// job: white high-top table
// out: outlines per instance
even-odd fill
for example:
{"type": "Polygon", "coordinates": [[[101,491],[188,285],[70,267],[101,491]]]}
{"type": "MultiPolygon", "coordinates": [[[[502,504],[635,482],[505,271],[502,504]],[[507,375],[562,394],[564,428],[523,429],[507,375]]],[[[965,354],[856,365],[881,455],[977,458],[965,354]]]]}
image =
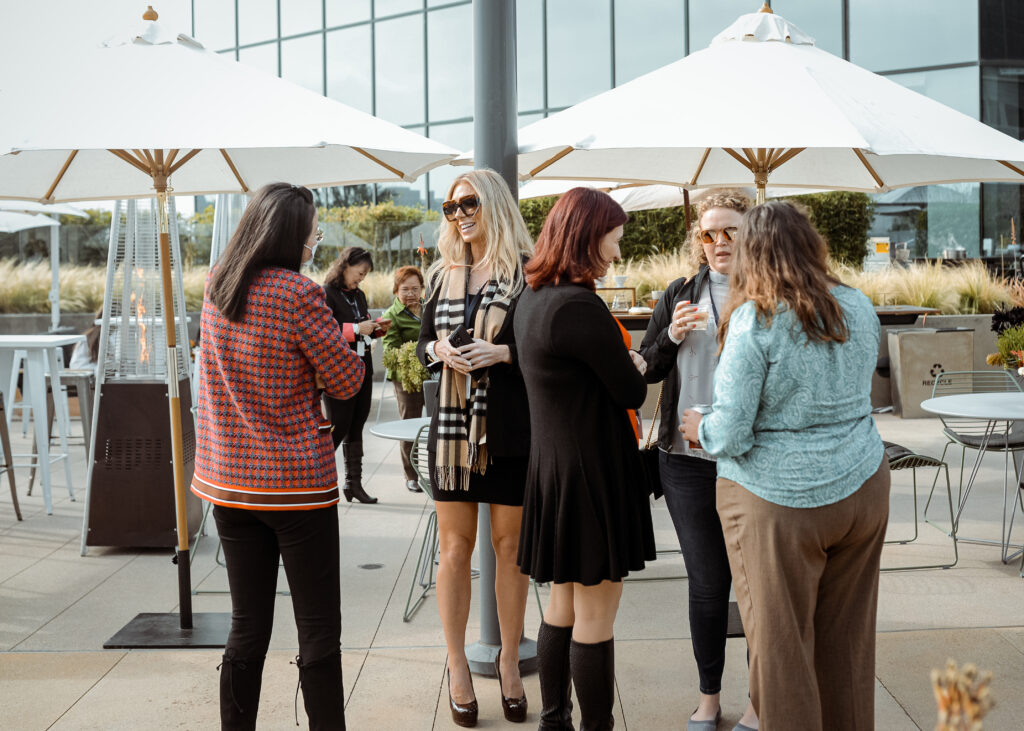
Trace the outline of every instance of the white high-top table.
{"type": "MultiPolygon", "coordinates": [[[[84,339],[83,334],[71,335],[0,335],[0,384],[6,404],[12,405],[18,375],[14,368],[17,351],[24,351],[23,395],[26,403],[32,407],[36,453],[15,455],[19,457],[31,457],[39,469],[46,513],[53,514],[50,465],[63,459],[67,487],[71,501],[75,500],[73,489],[67,438],[69,431],[66,391],[60,384],[62,361],[60,350],[63,346],[74,344],[84,339]],[[51,373],[55,415],[58,425],[61,453],[51,457],[49,449],[49,426],[47,416],[47,372],[51,373]]],[[[9,422],[13,409],[8,406],[7,417],[9,422]]]]}
{"type": "MultiPolygon", "coordinates": [[[[1024,392],[992,392],[949,395],[931,398],[920,403],[922,409],[941,417],[976,419],[987,423],[973,468],[958,507],[953,528],[955,532],[966,502],[974,483],[982,460],[992,438],[1001,422],[1024,421],[1024,392]]],[[[1024,459],[1019,470],[1013,470],[1016,477],[1012,490],[1008,490],[1004,474],[1004,491],[1001,545],[1003,562],[1007,563],[1020,553],[1009,554],[1012,519],[1007,523],[1007,494],[1010,501],[1017,500],[1017,492],[1024,473],[1024,459]]],[[[1004,451],[1006,461],[1011,457],[1008,446],[1004,451]]],[[[959,540],[987,543],[957,536],[959,540]]],[[[1007,432],[999,429],[999,436],[1007,432]]]]}

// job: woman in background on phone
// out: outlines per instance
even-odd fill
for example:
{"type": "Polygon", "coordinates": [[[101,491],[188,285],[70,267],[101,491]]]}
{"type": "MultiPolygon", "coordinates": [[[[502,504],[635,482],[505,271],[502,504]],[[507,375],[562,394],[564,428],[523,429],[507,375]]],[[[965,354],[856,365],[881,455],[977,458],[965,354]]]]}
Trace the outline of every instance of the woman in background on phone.
{"type": "Polygon", "coordinates": [[[871,302],[864,294],[839,282],[828,269],[826,244],[802,211],[786,201],[769,201],[743,215],[732,273],[732,294],[723,312],[717,340],[723,344],[714,390],[713,411],[705,416],[687,409],[681,427],[685,437],[718,458],[717,503],[750,654],[750,696],[756,712],[767,729],[850,731],[874,728],[876,618],[880,557],[888,518],[890,481],[888,463],[871,412],[870,394],[881,330],[871,302]]]}
{"type": "MultiPolygon", "coordinates": [[[[718,347],[715,335],[729,296],[729,278],[735,255],[737,226],[752,203],[742,192],[724,191],[710,194],[698,203],[697,214],[689,233],[690,256],[698,271],[693,277],[674,280],[659,301],[639,350],[649,365],[645,376],[650,384],[664,380],[660,408],[661,419],[658,431],[661,482],[666,504],[674,525],[688,575],[689,628],[699,679],[699,703],[687,722],[688,731],[714,731],[721,716],[720,693],[725,660],[729,597],[732,580],[722,528],[716,508],[716,458],[699,448],[691,447],[677,428],[684,411],[697,404],[711,404],[718,347]]],[[[758,728],[756,715],[750,702],[734,731],[758,728]]]]}
{"type": "MultiPolygon", "coordinates": [[[[390,320],[391,325],[382,341],[385,352],[402,347],[407,342],[417,342],[420,334],[422,311],[423,275],[416,266],[402,266],[395,272],[393,286],[394,302],[382,315],[382,320],[390,320]]],[[[388,372],[384,377],[393,383],[400,419],[420,418],[424,405],[423,391],[415,392],[405,391],[396,373],[388,372]]],[[[421,493],[418,476],[410,458],[412,442],[401,442],[401,455],[407,490],[421,493]]]]}
{"type": "Polygon", "coordinates": [[[440,257],[428,273],[429,290],[417,351],[424,366],[441,369],[439,403],[431,418],[429,454],[438,522],[441,557],[437,577],[437,599],[448,651],[449,701],[454,723],[467,727],[476,726],[478,707],[464,648],[471,593],[471,558],[476,540],[478,503],[490,503],[491,539],[496,558],[495,592],[502,645],[496,661],[505,719],[518,723],[526,719],[527,703],[518,668],[519,652],[529,582],[516,565],[529,446],[529,412],[515,344],[513,314],[524,285],[523,265],[533,245],[515,200],[503,179],[492,170],[474,170],[455,178],[442,209],[448,225],[442,225],[438,246],[440,257]],[[465,344],[455,348],[448,339],[465,344]]]}
{"type": "Polygon", "coordinates": [[[367,299],[359,285],[373,268],[372,258],[368,251],[360,247],[346,247],[331,266],[325,278],[324,289],[327,301],[349,345],[363,360],[366,374],[361,388],[355,396],[346,400],[328,398],[333,426],[332,436],[335,449],[341,444],[345,463],[344,497],[349,503],[354,498],[362,503],[376,503],[378,499],[368,495],[361,483],[363,450],[362,431],[369,414],[372,394],[372,362],[371,349],[372,339],[384,336],[391,322],[382,320],[377,322],[370,319],[367,299]]]}

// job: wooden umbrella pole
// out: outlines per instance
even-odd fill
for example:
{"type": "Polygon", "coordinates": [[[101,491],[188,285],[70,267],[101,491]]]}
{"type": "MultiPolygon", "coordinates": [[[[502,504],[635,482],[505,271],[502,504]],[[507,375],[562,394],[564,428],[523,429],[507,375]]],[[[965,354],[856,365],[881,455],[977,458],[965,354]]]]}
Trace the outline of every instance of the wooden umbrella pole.
{"type": "Polygon", "coordinates": [[[192,629],[191,587],[188,526],[187,522],[182,429],[180,405],[177,343],[170,254],[168,197],[166,177],[163,173],[163,150],[158,150],[156,155],[157,169],[153,176],[157,194],[158,205],[160,266],[162,278],[162,292],[167,352],[167,377],[177,538],[177,562],[179,585],[180,625],[182,629],[192,629]]]}

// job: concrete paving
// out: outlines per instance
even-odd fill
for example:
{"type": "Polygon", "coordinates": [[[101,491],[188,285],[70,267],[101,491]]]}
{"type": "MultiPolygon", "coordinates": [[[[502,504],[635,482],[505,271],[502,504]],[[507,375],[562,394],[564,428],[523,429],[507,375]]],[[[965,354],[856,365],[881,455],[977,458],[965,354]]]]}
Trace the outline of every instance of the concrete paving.
{"type": "MultiPolygon", "coordinates": [[[[78,555],[86,472],[83,448],[71,447],[79,502],[69,502],[61,468],[54,471],[54,516],[45,515],[39,488],[26,497],[27,469],[16,470],[25,521],[15,521],[5,478],[0,484],[0,729],[208,729],[218,727],[217,650],[102,650],[103,643],[140,612],[177,611],[176,571],[168,550],[91,549],[85,558],[78,555]]],[[[408,624],[401,619],[430,505],[428,499],[405,491],[396,443],[366,435],[367,490],[381,499],[376,506],[342,504],[340,513],[343,608],[343,661],[348,725],[352,729],[454,729],[447,707],[446,652],[432,594],[408,624]]],[[[988,730],[1024,729],[1024,582],[1018,575],[1019,560],[1003,565],[997,546],[961,543],[959,563],[950,570],[897,571],[882,573],[877,642],[876,727],[883,730],[933,729],[936,715],[928,674],[951,658],[993,671],[996,706],[984,724],[988,730]]],[[[627,583],[616,627],[616,728],[682,729],[697,700],[697,679],[687,621],[686,581],[680,556],[667,553],[636,578],[667,578],[627,583]]],[[[259,712],[261,729],[294,728],[297,642],[288,597],[279,601],[259,712]]],[[[1003,463],[998,455],[987,456],[963,519],[961,534],[996,539],[1000,536],[1003,463]]],[[[195,589],[194,611],[229,612],[225,570],[216,563],[216,535],[201,540],[192,568],[195,589]]],[[[916,542],[885,547],[883,567],[950,561],[953,543],[941,531],[921,522],[916,542]]],[[[883,438],[938,457],[945,443],[938,420],[906,420],[883,414],[876,418],[883,438]]],[[[721,729],[731,729],[746,704],[745,643],[738,638],[728,642],[721,729]]],[[[895,473],[889,536],[894,539],[914,536],[914,508],[909,472],[895,473]]],[[[482,728],[504,727],[496,680],[475,678],[482,728]]],[[[653,504],[658,544],[666,550],[677,546],[664,502],[653,504]]],[[[541,701],[536,674],[523,678],[531,705],[528,726],[536,725],[541,701]]],[[[541,615],[531,592],[526,615],[527,635],[535,637],[541,615]]],[[[921,514],[932,476],[920,474],[917,513],[921,514]]],[[[479,636],[477,601],[474,595],[468,637],[479,636]]],[[[14,428],[15,452],[27,451],[30,443],[14,428]]],[[[396,419],[394,399],[385,399],[382,419],[396,419]]],[[[950,456],[955,500],[960,456],[950,456]]],[[[928,516],[941,516],[942,505],[932,505],[928,516]]],[[[299,699],[299,721],[306,726],[299,699]]]]}

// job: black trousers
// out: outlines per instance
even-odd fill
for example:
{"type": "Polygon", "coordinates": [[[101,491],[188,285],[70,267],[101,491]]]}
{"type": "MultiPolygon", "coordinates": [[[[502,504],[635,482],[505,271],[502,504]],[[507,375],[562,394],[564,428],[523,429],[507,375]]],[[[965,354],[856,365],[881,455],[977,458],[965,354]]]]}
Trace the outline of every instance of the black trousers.
{"type": "Polygon", "coordinates": [[[362,431],[370,413],[372,396],[372,374],[368,367],[363,384],[358,393],[350,399],[340,400],[330,398],[329,403],[331,410],[331,419],[334,426],[332,437],[335,450],[341,443],[362,442],[362,431]]]}
{"type": "Polygon", "coordinates": [[[705,694],[719,694],[724,667],[729,595],[732,579],[724,537],[716,505],[716,488],[717,470],[714,462],[698,458],[661,452],[660,469],[664,497],[678,537],[688,577],[689,622],[694,654],[698,670],[701,692],[705,694]]]}
{"type": "MultiPolygon", "coordinates": [[[[283,563],[291,595],[302,666],[330,665],[337,657],[337,686],[303,682],[303,692],[308,713],[313,705],[321,718],[334,718],[325,727],[341,728],[343,724],[343,689],[340,682],[340,633],[341,629],[339,531],[337,506],[311,510],[281,511],[260,511],[214,506],[213,513],[224,552],[232,603],[232,621],[224,655],[246,665],[261,667],[271,638],[280,557],[283,563]]],[[[236,687],[234,691],[237,696],[246,696],[245,689],[236,687]]],[[[257,699],[259,677],[249,679],[256,684],[257,699]]]]}

